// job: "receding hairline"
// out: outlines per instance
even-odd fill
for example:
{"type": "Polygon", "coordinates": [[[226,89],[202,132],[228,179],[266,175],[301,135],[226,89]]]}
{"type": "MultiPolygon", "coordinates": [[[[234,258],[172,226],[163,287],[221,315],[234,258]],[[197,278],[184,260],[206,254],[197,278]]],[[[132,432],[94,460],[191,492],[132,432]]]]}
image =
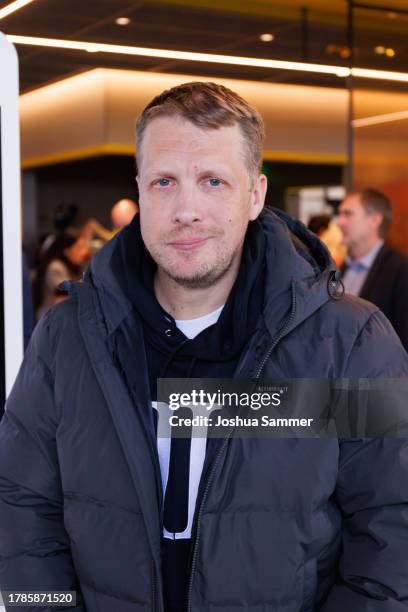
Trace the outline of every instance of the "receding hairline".
{"type": "Polygon", "coordinates": [[[248,171],[251,176],[259,175],[262,165],[262,152],[265,133],[263,120],[257,109],[244,99],[236,92],[218,83],[205,81],[193,81],[178,85],[155,96],[144,109],[138,118],[136,125],[136,160],[141,155],[144,132],[151,121],[160,117],[179,117],[205,131],[238,124],[243,141],[243,150],[248,171]]]}

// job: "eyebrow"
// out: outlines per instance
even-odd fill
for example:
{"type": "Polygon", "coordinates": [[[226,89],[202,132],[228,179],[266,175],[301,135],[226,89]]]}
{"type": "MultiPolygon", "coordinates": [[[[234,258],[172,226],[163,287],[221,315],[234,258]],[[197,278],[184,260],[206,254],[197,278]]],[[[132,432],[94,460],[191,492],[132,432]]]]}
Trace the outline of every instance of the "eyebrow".
{"type": "MultiPolygon", "coordinates": [[[[199,179],[207,177],[224,177],[229,180],[233,179],[232,175],[224,168],[209,168],[204,170],[200,170],[197,174],[199,179]]],[[[173,170],[169,170],[157,168],[149,171],[147,171],[146,175],[148,180],[159,176],[164,177],[177,177],[178,173],[173,170]]]]}
{"type": "Polygon", "coordinates": [[[175,176],[177,173],[173,171],[169,170],[156,169],[149,171],[146,173],[149,179],[153,177],[160,176],[175,176]]]}
{"type": "Polygon", "coordinates": [[[222,168],[214,169],[209,169],[203,170],[198,172],[198,177],[200,178],[204,178],[210,176],[216,176],[214,177],[222,176],[228,178],[232,178],[229,172],[222,168]]]}

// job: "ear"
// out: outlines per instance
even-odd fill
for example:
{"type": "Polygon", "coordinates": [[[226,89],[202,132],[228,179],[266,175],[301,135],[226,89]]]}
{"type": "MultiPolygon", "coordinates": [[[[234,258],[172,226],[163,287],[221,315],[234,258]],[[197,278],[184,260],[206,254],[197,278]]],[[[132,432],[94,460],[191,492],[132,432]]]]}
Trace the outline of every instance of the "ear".
{"type": "Polygon", "coordinates": [[[251,191],[251,198],[249,214],[249,220],[252,221],[256,219],[259,215],[264,207],[265,199],[267,188],[267,177],[263,174],[259,174],[254,181],[254,184],[251,191]]]}
{"type": "Polygon", "coordinates": [[[378,232],[379,232],[379,229],[383,221],[383,216],[382,214],[378,212],[374,212],[373,214],[372,212],[372,219],[373,225],[378,232]]]}

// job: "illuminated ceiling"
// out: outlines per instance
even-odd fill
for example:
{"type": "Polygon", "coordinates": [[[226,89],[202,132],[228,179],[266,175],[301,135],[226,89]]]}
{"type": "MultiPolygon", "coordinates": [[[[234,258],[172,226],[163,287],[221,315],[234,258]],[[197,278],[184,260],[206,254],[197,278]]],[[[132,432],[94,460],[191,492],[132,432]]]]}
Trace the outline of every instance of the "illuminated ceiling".
{"type": "MultiPolygon", "coordinates": [[[[0,30],[8,34],[146,47],[335,65],[347,67],[346,0],[286,0],[281,2],[272,0],[152,0],[34,0],[0,21],[0,30]],[[272,34],[273,40],[261,42],[260,34],[272,34]],[[124,26],[116,23],[117,18],[127,18],[130,22],[124,26]]],[[[95,67],[113,67],[157,72],[197,74],[207,77],[219,77],[251,79],[266,81],[342,87],[345,82],[332,75],[306,74],[269,69],[205,63],[199,64],[189,61],[118,55],[61,49],[36,48],[18,45],[21,91],[28,91],[40,86],[95,67]]],[[[408,15],[398,14],[398,9],[407,9],[408,0],[383,1],[390,9],[384,12],[357,11],[354,51],[357,65],[363,67],[408,72],[408,15]],[[383,54],[376,53],[375,48],[385,49],[383,54]],[[386,55],[386,49],[391,49],[395,55],[386,55]]],[[[10,4],[10,0],[0,0],[0,10],[10,4]]]]}

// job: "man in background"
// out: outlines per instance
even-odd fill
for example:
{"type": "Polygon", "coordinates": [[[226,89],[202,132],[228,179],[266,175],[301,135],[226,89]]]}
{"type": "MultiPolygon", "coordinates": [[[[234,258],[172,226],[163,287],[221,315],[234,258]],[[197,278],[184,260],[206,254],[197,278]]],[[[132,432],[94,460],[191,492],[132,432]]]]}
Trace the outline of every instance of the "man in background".
{"type": "Polygon", "coordinates": [[[406,349],[408,348],[408,258],[388,246],[385,242],[392,219],[391,203],[385,194],[373,189],[365,189],[359,192],[350,193],[339,207],[338,225],[343,233],[343,239],[349,253],[343,267],[343,282],[346,292],[363,298],[376,304],[390,320],[406,349]]]}
{"type": "Polygon", "coordinates": [[[109,240],[121,229],[128,225],[139,211],[138,203],[130,199],[121,199],[114,204],[111,210],[110,215],[112,223],[112,230],[109,230],[102,226],[97,220],[93,219],[89,222],[89,224],[93,231],[103,242],[107,242],[109,240]]]}

